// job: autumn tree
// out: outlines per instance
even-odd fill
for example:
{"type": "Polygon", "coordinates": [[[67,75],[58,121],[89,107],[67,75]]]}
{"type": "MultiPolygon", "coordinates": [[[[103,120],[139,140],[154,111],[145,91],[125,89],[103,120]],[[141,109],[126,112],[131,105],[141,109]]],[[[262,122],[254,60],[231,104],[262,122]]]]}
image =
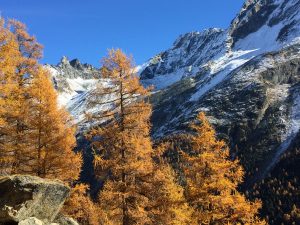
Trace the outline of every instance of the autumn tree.
{"type": "Polygon", "coordinates": [[[168,159],[164,157],[164,155],[169,146],[167,146],[171,143],[163,143],[155,148],[155,152],[153,157],[155,162],[155,169],[153,174],[154,178],[152,179],[154,187],[151,191],[150,195],[155,199],[151,208],[153,215],[153,220],[154,224],[185,225],[183,224],[190,225],[194,224],[192,218],[193,209],[189,206],[185,198],[184,193],[184,189],[179,183],[177,179],[178,176],[171,167],[168,159]]]}
{"type": "Polygon", "coordinates": [[[17,72],[18,76],[22,78],[20,85],[24,84],[29,80],[32,75],[33,71],[39,66],[38,64],[38,60],[41,59],[42,55],[42,49],[43,49],[42,45],[37,42],[36,38],[28,33],[26,25],[22,23],[19,21],[12,19],[10,19],[7,26],[9,30],[13,33],[15,40],[17,41],[19,50],[21,54],[21,59],[19,59],[19,63],[18,64],[16,74],[17,72]]]}
{"type": "MultiPolygon", "coordinates": [[[[42,48],[33,36],[29,35],[24,24],[14,20],[5,21],[1,19],[0,24],[0,141],[0,174],[27,174],[39,176],[45,178],[57,178],[72,186],[73,182],[79,178],[80,171],[82,162],[81,155],[73,152],[76,143],[75,134],[75,128],[72,119],[65,109],[57,107],[57,96],[52,84],[49,72],[44,69],[38,62],[42,55],[42,48]]],[[[71,193],[78,192],[77,186],[71,193]]],[[[69,210],[75,210],[70,207],[69,210]]]]}
{"type": "Polygon", "coordinates": [[[38,64],[38,60],[41,56],[41,46],[37,43],[35,38],[31,36],[27,33],[25,25],[15,20],[9,20],[8,23],[1,21],[1,47],[0,51],[1,60],[0,65],[1,79],[0,88],[1,92],[0,105],[0,119],[1,123],[0,132],[0,146],[1,158],[4,163],[1,166],[2,173],[16,173],[37,175],[41,177],[58,178],[67,181],[78,179],[81,165],[81,157],[72,151],[75,144],[75,129],[72,124],[71,119],[67,112],[63,109],[59,109],[57,103],[57,98],[48,73],[38,64]]]}
{"type": "Polygon", "coordinates": [[[25,146],[19,141],[24,137],[25,123],[24,115],[26,115],[25,92],[26,87],[23,84],[24,78],[20,75],[17,72],[20,67],[20,63],[22,62],[22,56],[17,38],[7,25],[4,20],[1,20],[1,68],[0,67],[1,73],[1,114],[0,116],[2,121],[0,146],[2,155],[2,161],[6,163],[2,163],[2,172],[7,173],[12,173],[16,171],[19,164],[21,152],[20,152],[25,146]]]}
{"type": "Polygon", "coordinates": [[[300,222],[300,209],[296,207],[298,206],[294,205],[292,206],[292,210],[289,216],[290,216],[290,220],[289,222],[293,221],[292,222],[292,224],[299,224],[300,222]]]}
{"type": "Polygon", "coordinates": [[[100,212],[102,211],[98,209],[98,205],[92,201],[88,193],[88,186],[84,184],[77,184],[71,191],[70,197],[69,198],[65,203],[63,207],[62,212],[63,214],[75,219],[82,225],[92,225],[107,224],[105,219],[106,219],[105,215],[100,212]]]}
{"type": "Polygon", "coordinates": [[[29,146],[25,140],[27,139],[27,121],[29,110],[27,103],[27,92],[30,87],[29,87],[28,83],[32,76],[34,70],[37,68],[38,64],[37,60],[41,57],[41,46],[36,42],[35,38],[31,36],[27,33],[25,25],[15,20],[10,20],[6,23],[2,18],[1,22],[2,38],[2,63],[8,65],[7,62],[13,62],[13,69],[11,66],[11,72],[5,71],[5,65],[1,65],[2,74],[1,75],[1,88],[3,90],[1,98],[2,104],[2,114],[0,115],[1,121],[5,121],[5,125],[2,126],[0,131],[1,135],[0,145],[1,151],[4,155],[3,161],[10,162],[3,165],[4,172],[15,173],[19,172],[21,157],[25,155],[23,151],[27,151],[29,146]],[[13,50],[14,52],[12,56],[8,51],[7,53],[7,46],[11,46],[14,45],[13,50]]]}
{"type": "MultiPolygon", "coordinates": [[[[164,175],[155,172],[156,167],[152,159],[153,153],[152,145],[149,134],[149,130],[150,126],[149,121],[151,110],[150,104],[145,101],[149,93],[139,82],[139,80],[135,73],[132,63],[132,59],[127,57],[120,49],[115,50],[110,50],[107,57],[103,59],[103,65],[101,69],[102,76],[106,81],[106,85],[98,86],[89,100],[91,105],[100,110],[96,113],[87,115],[89,118],[101,125],[94,127],[88,136],[92,143],[95,155],[95,170],[97,175],[106,178],[105,184],[99,196],[100,208],[107,216],[109,223],[116,224],[160,224],[155,222],[159,216],[163,216],[163,207],[158,207],[156,195],[153,195],[156,189],[155,185],[164,181],[158,180],[164,175]]],[[[169,199],[166,193],[165,200],[169,199]]]]}
{"type": "Polygon", "coordinates": [[[103,65],[101,70],[103,78],[107,78],[110,84],[106,87],[98,87],[90,101],[95,106],[105,106],[106,110],[99,114],[92,115],[93,119],[106,120],[107,125],[94,128],[90,133],[90,137],[93,137],[93,148],[95,152],[95,169],[97,173],[107,172],[109,176],[100,195],[100,206],[103,211],[107,213],[108,217],[113,224],[141,224],[150,223],[150,218],[149,213],[146,209],[149,205],[149,199],[145,194],[151,187],[147,181],[152,170],[153,166],[151,159],[152,150],[149,135],[149,118],[151,111],[150,105],[144,102],[141,98],[147,95],[147,90],[142,87],[139,83],[138,77],[134,75],[131,59],[127,58],[125,54],[120,50],[111,50],[106,58],[103,59],[103,65]]]}
{"type": "Polygon", "coordinates": [[[260,221],[257,217],[258,210],[261,206],[260,201],[251,202],[246,199],[244,195],[238,192],[238,186],[243,180],[244,171],[240,165],[238,160],[229,160],[229,150],[225,143],[216,139],[216,135],[214,130],[205,117],[204,113],[200,113],[197,118],[198,121],[191,125],[195,135],[190,136],[192,147],[189,154],[183,152],[184,159],[182,164],[187,184],[185,194],[189,204],[194,208],[193,218],[200,224],[265,224],[265,221],[260,221]]]}
{"type": "Polygon", "coordinates": [[[70,182],[78,179],[82,162],[81,155],[73,152],[74,147],[76,146],[75,131],[75,127],[71,118],[64,108],[58,108],[57,101],[57,95],[54,89],[51,81],[49,72],[41,67],[32,73],[34,73],[28,92],[28,108],[31,108],[27,119],[28,123],[28,130],[27,139],[29,147],[22,158],[20,172],[47,178],[56,178],[70,182]]]}
{"type": "Polygon", "coordinates": [[[15,162],[14,157],[16,152],[16,148],[15,148],[17,136],[16,128],[20,114],[20,109],[23,104],[23,100],[19,86],[18,77],[16,77],[15,72],[19,63],[21,55],[19,51],[19,47],[17,42],[14,36],[11,32],[6,26],[4,20],[0,20],[0,25],[0,94],[0,161],[1,173],[11,173],[13,163],[15,162]]]}
{"type": "Polygon", "coordinates": [[[27,137],[27,133],[28,127],[27,120],[28,114],[30,110],[27,104],[27,93],[30,88],[29,83],[34,74],[34,72],[38,67],[38,61],[42,56],[42,47],[36,40],[36,38],[28,33],[26,25],[17,20],[9,19],[7,25],[8,29],[11,31],[18,45],[19,51],[21,55],[18,59],[18,64],[14,75],[15,81],[18,85],[18,87],[15,91],[15,96],[18,108],[15,110],[12,123],[15,122],[15,131],[11,133],[10,137],[14,143],[13,147],[14,149],[14,162],[12,168],[12,173],[21,173],[20,169],[21,167],[20,163],[26,159],[23,158],[30,147],[26,141],[27,137]]]}

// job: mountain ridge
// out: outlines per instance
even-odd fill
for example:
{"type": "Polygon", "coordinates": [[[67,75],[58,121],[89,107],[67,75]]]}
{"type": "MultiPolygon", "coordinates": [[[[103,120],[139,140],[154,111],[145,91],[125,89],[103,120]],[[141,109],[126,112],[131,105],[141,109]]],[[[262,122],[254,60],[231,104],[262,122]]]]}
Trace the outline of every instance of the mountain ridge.
{"type": "MultiPolygon", "coordinates": [[[[272,166],[266,166],[265,160],[271,163],[271,159],[278,158],[288,147],[278,150],[288,140],[289,144],[293,141],[289,139],[299,132],[299,115],[293,115],[293,107],[298,104],[299,61],[300,25],[300,0],[248,0],[227,29],[212,28],[199,32],[192,32],[181,35],[177,38],[171,48],[155,56],[139,68],[140,80],[145,86],[154,85],[156,88],[151,97],[154,109],[152,119],[153,127],[152,132],[153,138],[159,138],[169,134],[185,131],[187,126],[199,111],[205,111],[211,121],[217,129],[219,136],[227,140],[231,147],[233,156],[239,156],[248,173],[262,174],[268,172],[272,166]],[[292,135],[289,127],[294,123],[292,135]],[[258,167],[259,173],[254,172],[258,167]]],[[[89,108],[88,100],[98,82],[104,84],[108,81],[101,78],[99,70],[81,63],[77,60],[69,61],[64,57],[62,61],[58,66],[45,66],[50,69],[59,94],[60,104],[66,106],[74,117],[81,130],[89,127],[84,118],[84,112],[102,109],[89,108]]]]}

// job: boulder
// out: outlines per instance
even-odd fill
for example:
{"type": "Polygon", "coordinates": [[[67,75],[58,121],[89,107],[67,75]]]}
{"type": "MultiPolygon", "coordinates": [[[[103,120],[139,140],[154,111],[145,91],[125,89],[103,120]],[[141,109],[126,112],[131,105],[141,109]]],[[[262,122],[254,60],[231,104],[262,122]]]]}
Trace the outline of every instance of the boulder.
{"type": "Polygon", "coordinates": [[[31,217],[29,218],[24,220],[18,223],[18,225],[44,225],[44,223],[36,218],[35,217],[31,217]]]}
{"type": "Polygon", "coordinates": [[[42,221],[46,224],[51,223],[56,217],[64,202],[69,195],[70,189],[61,182],[57,180],[50,180],[32,176],[24,175],[14,175],[10,176],[0,177],[0,224],[17,224],[17,222],[23,222],[32,217],[42,221]]]}
{"type": "Polygon", "coordinates": [[[56,223],[60,225],[79,225],[78,222],[71,218],[65,216],[61,214],[58,214],[57,218],[55,219],[54,223],[56,223]]]}

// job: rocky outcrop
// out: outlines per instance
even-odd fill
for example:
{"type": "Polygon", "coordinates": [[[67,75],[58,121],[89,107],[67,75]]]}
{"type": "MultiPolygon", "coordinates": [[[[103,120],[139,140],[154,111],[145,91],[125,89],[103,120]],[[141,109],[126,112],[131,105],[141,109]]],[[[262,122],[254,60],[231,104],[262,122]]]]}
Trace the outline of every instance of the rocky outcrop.
{"type": "MultiPolygon", "coordinates": [[[[170,74],[175,73],[170,80],[176,81],[180,80],[182,77],[197,73],[201,70],[202,65],[212,60],[219,55],[225,54],[228,49],[228,43],[230,41],[225,30],[213,28],[215,29],[208,29],[202,32],[193,32],[182,35],[174,42],[172,48],[154,57],[148,62],[148,66],[143,70],[141,71],[140,76],[146,85],[151,83],[151,80],[157,76],[164,76],[170,74]]],[[[155,85],[158,90],[164,88],[168,85],[159,85],[159,83],[155,85]]]]}
{"type": "MultiPolygon", "coordinates": [[[[38,219],[34,217],[32,217],[25,219],[18,223],[18,225],[44,225],[44,223],[40,220],[38,220],[38,219]]],[[[55,224],[50,224],[53,225],[57,225],[55,224]]]]}
{"type": "Polygon", "coordinates": [[[239,14],[233,21],[231,27],[230,34],[233,38],[234,43],[240,39],[244,38],[248,35],[259,30],[262,26],[266,24],[269,18],[269,17],[273,12],[277,5],[275,4],[273,0],[254,0],[249,1],[246,1],[246,2],[243,7],[243,8],[239,14]]]}
{"type": "Polygon", "coordinates": [[[56,217],[55,222],[56,223],[60,225],[79,225],[74,219],[67,217],[61,214],[60,214],[56,217]]]}
{"type": "Polygon", "coordinates": [[[282,42],[288,41],[292,37],[296,37],[299,35],[299,31],[300,19],[298,15],[300,7],[300,1],[294,0],[281,0],[277,1],[273,0],[249,0],[244,4],[243,8],[236,18],[233,21],[229,32],[235,42],[241,39],[246,37],[250,34],[258,31],[264,26],[273,27],[278,26],[279,32],[274,33],[274,35],[277,35],[277,41],[282,42]],[[283,26],[280,25],[281,22],[283,26]]]}
{"type": "Polygon", "coordinates": [[[14,175],[10,176],[0,177],[0,224],[16,224],[19,222],[23,225],[35,224],[40,225],[41,222],[47,225],[54,221],[64,202],[69,195],[69,188],[59,181],[54,181],[26,175],[14,175]]]}
{"type": "Polygon", "coordinates": [[[51,68],[58,71],[57,72],[57,73],[65,78],[77,78],[79,77],[83,79],[91,79],[99,76],[99,70],[91,65],[86,63],[82,64],[79,60],[80,59],[74,59],[70,61],[69,60],[66,56],[63,56],[60,62],[55,66],[50,65],[46,65],[46,67],[51,68]]]}
{"type": "Polygon", "coordinates": [[[61,58],[61,62],[56,65],[45,65],[45,68],[49,71],[52,76],[53,84],[58,93],[58,99],[59,105],[66,107],[72,114],[80,128],[83,126],[84,114],[88,109],[87,101],[86,101],[91,92],[94,88],[100,75],[99,69],[96,68],[89,64],[85,63],[81,63],[78,59],[74,59],[70,61],[65,57],[61,58]]]}

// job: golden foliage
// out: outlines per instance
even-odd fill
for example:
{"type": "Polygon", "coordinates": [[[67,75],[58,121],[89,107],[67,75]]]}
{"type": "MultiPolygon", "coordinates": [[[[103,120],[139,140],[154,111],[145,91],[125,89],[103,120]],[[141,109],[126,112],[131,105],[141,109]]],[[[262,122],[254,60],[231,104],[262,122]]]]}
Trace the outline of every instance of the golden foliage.
{"type": "Polygon", "coordinates": [[[25,25],[15,20],[9,20],[7,24],[1,19],[0,28],[1,32],[0,39],[0,89],[1,93],[0,100],[0,172],[8,174],[18,173],[36,175],[41,177],[54,178],[58,178],[67,182],[70,182],[78,178],[82,161],[80,155],[73,152],[75,144],[75,129],[67,112],[63,109],[59,109],[57,105],[57,97],[48,73],[38,64],[38,60],[42,55],[42,49],[41,45],[37,43],[35,38],[31,36],[27,33],[25,25]]]}
{"type": "Polygon", "coordinates": [[[155,164],[155,168],[152,180],[154,188],[149,193],[153,200],[151,208],[152,214],[153,215],[152,220],[153,224],[185,225],[183,224],[189,225],[193,224],[192,221],[192,216],[193,210],[188,204],[185,198],[184,194],[184,190],[182,186],[180,186],[175,178],[176,176],[173,170],[167,162],[162,158],[160,153],[165,151],[165,147],[166,146],[162,145],[154,150],[157,150],[156,159],[159,161],[155,164]]]}
{"type": "Polygon", "coordinates": [[[25,138],[26,121],[26,117],[28,114],[28,109],[26,103],[26,94],[27,88],[25,85],[25,79],[24,74],[20,73],[21,69],[25,70],[22,68],[23,56],[19,49],[20,45],[16,36],[15,35],[6,24],[4,20],[1,20],[1,42],[0,55],[1,59],[0,66],[0,78],[1,82],[0,89],[1,93],[0,100],[0,118],[1,124],[0,135],[1,173],[14,173],[19,166],[21,153],[21,149],[26,148],[25,144],[20,141],[25,138]]]}
{"type": "Polygon", "coordinates": [[[108,81],[111,85],[107,87],[99,87],[95,92],[90,102],[95,106],[104,106],[108,109],[104,113],[97,115],[91,115],[88,117],[95,120],[99,123],[104,122],[103,126],[97,126],[90,132],[88,136],[92,141],[95,154],[95,168],[97,175],[103,178],[106,176],[106,182],[99,196],[100,208],[107,217],[108,221],[113,224],[172,224],[178,217],[172,217],[179,214],[173,205],[171,210],[169,206],[173,203],[174,205],[182,192],[179,186],[175,185],[171,172],[168,168],[159,168],[154,163],[152,159],[153,151],[149,133],[150,127],[149,120],[151,113],[151,106],[144,101],[150,92],[139,83],[138,77],[134,73],[134,69],[132,63],[132,59],[127,57],[120,49],[116,50],[110,50],[107,57],[103,59],[102,74],[108,81]],[[170,194],[174,189],[180,193],[170,194]],[[171,212],[170,216],[166,216],[167,212],[171,212]]]}
{"type": "Polygon", "coordinates": [[[191,126],[195,133],[191,138],[192,144],[192,150],[190,154],[183,153],[184,159],[183,166],[187,184],[186,189],[186,198],[194,210],[193,216],[198,224],[265,224],[265,221],[260,221],[257,217],[258,210],[261,206],[260,201],[251,202],[247,200],[243,194],[239,193],[237,189],[243,178],[244,172],[238,160],[229,161],[229,150],[223,141],[217,141],[215,132],[203,113],[199,113],[197,120],[199,120],[191,126]]]}
{"type": "MultiPolygon", "coordinates": [[[[250,202],[236,189],[243,180],[244,172],[238,160],[229,161],[229,150],[223,141],[218,141],[214,131],[203,113],[198,115],[198,122],[192,125],[195,135],[189,136],[191,143],[190,154],[182,152],[183,157],[182,166],[186,185],[185,189],[177,183],[173,169],[161,157],[167,146],[159,146],[155,155],[150,138],[150,125],[151,105],[145,101],[150,92],[141,85],[135,71],[131,57],[127,57],[122,50],[109,50],[108,56],[103,59],[101,71],[102,77],[107,80],[107,86],[98,86],[89,100],[90,104],[106,110],[86,116],[97,124],[87,136],[91,140],[95,158],[94,164],[97,176],[106,179],[104,186],[99,196],[99,202],[96,206],[88,196],[86,185],[77,185],[72,190],[71,197],[64,206],[64,212],[78,220],[82,224],[94,225],[99,224],[120,224],[124,225],[139,224],[168,224],[172,225],[187,224],[266,224],[257,218],[257,212],[261,205],[260,201],[250,202]]],[[[25,25],[12,19],[6,24],[4,20],[0,20],[0,173],[19,173],[35,175],[48,178],[58,178],[69,184],[78,179],[82,162],[81,155],[73,152],[75,145],[75,128],[69,115],[64,108],[58,108],[56,94],[47,71],[38,64],[38,60],[42,55],[42,47],[27,33],[25,25]]],[[[292,215],[298,215],[299,210],[295,209],[292,215]]]]}
{"type": "Polygon", "coordinates": [[[97,206],[90,198],[87,192],[88,190],[88,186],[83,184],[78,184],[72,189],[71,194],[68,200],[66,201],[62,210],[62,213],[75,219],[82,225],[96,225],[103,224],[102,219],[103,221],[103,216],[97,206]]]}
{"type": "Polygon", "coordinates": [[[31,146],[26,153],[23,161],[22,159],[20,171],[26,173],[48,178],[57,178],[69,183],[79,178],[82,162],[81,155],[73,152],[73,150],[76,144],[75,133],[75,128],[69,115],[64,108],[58,108],[57,103],[57,95],[50,80],[49,73],[40,67],[34,75],[34,77],[31,82],[30,89],[28,93],[29,97],[28,103],[30,110],[28,121],[28,138],[29,146],[31,146]]]}
{"type": "MultiPolygon", "coordinates": [[[[120,49],[109,51],[108,57],[103,59],[102,73],[103,77],[108,78],[113,85],[106,88],[99,88],[95,94],[91,102],[96,105],[107,105],[109,109],[99,117],[105,118],[108,124],[107,126],[100,126],[92,130],[89,136],[94,138],[93,145],[95,152],[95,169],[100,175],[104,172],[110,174],[99,197],[100,207],[107,215],[109,221],[113,224],[143,224],[150,222],[149,213],[146,208],[149,204],[149,198],[145,195],[151,186],[147,181],[153,169],[151,157],[152,150],[149,135],[149,118],[151,111],[151,106],[143,101],[144,95],[148,92],[139,84],[137,76],[133,72],[132,62],[120,49]],[[103,95],[109,95],[113,99],[106,102],[96,101],[103,99],[103,95]]],[[[98,119],[96,114],[93,118],[98,119]]]]}

